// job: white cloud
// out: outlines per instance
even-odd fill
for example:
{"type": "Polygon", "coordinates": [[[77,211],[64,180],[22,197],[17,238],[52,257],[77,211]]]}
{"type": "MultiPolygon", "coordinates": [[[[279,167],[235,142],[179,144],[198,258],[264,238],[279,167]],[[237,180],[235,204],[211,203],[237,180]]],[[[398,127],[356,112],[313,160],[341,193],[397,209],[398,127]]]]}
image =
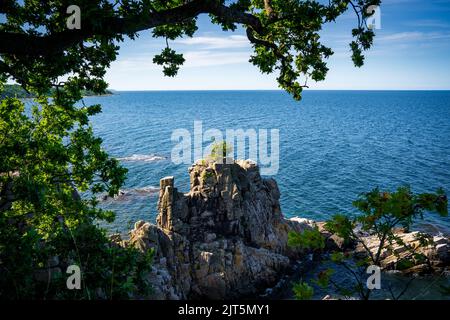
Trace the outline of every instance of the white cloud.
{"type": "Polygon", "coordinates": [[[186,60],[185,67],[198,67],[209,66],[228,65],[233,64],[248,63],[250,56],[250,52],[226,52],[204,51],[191,51],[184,54],[186,60]]]}
{"type": "MultiPolygon", "coordinates": [[[[250,52],[220,52],[205,50],[201,50],[197,51],[190,51],[183,53],[185,60],[186,60],[184,64],[181,68],[191,68],[213,66],[218,66],[235,64],[248,63],[250,56],[250,52]]],[[[111,68],[116,71],[128,71],[126,72],[149,70],[147,71],[161,70],[161,66],[156,65],[152,62],[153,56],[151,55],[146,56],[140,55],[137,55],[121,59],[114,61],[111,68]]]]}
{"type": "Polygon", "coordinates": [[[203,46],[204,48],[211,49],[237,48],[250,48],[250,44],[248,39],[244,36],[240,35],[232,35],[227,37],[220,37],[202,36],[190,38],[180,39],[175,41],[175,43],[191,46],[191,45],[198,46],[203,46]]]}
{"type": "Polygon", "coordinates": [[[450,33],[446,32],[401,32],[397,33],[394,33],[377,37],[376,36],[376,41],[393,41],[397,42],[402,41],[406,42],[417,41],[421,41],[434,40],[445,39],[450,38],[450,33]]]}
{"type": "Polygon", "coordinates": [[[403,25],[413,27],[432,28],[438,28],[445,29],[450,28],[450,23],[444,22],[440,20],[432,19],[423,19],[419,20],[416,20],[407,22],[403,25]]]}

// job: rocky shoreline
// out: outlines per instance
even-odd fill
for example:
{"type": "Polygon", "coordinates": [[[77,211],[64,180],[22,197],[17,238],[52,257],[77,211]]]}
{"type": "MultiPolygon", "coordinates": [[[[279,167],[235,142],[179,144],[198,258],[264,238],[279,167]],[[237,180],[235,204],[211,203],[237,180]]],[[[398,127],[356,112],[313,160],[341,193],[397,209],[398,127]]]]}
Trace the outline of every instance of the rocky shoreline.
{"type": "MultiPolygon", "coordinates": [[[[271,295],[272,287],[277,288],[286,284],[287,276],[311,258],[311,254],[288,246],[288,232],[293,231],[300,232],[308,228],[319,227],[326,239],[327,247],[351,251],[357,254],[362,252],[357,248],[343,248],[341,239],[324,231],[322,223],[296,217],[289,219],[284,218],[280,208],[280,193],[275,180],[262,178],[256,165],[250,161],[236,161],[231,164],[222,164],[201,160],[189,168],[190,180],[190,191],[185,194],[178,192],[172,176],[161,179],[158,206],[157,225],[142,221],[136,222],[128,240],[122,240],[117,234],[111,238],[123,246],[133,246],[142,251],[155,250],[154,262],[148,278],[154,289],[151,297],[136,297],[156,299],[229,299],[271,295]]],[[[447,237],[435,237],[432,245],[424,249],[432,264],[432,269],[422,265],[415,265],[409,270],[402,270],[406,273],[437,272],[448,272],[450,243],[447,237]]],[[[394,247],[383,251],[383,260],[390,269],[395,269],[399,254],[394,247]]],[[[401,236],[413,246],[416,240],[413,233],[405,233],[401,236]]],[[[367,246],[376,248],[376,239],[367,237],[367,246]]]]}

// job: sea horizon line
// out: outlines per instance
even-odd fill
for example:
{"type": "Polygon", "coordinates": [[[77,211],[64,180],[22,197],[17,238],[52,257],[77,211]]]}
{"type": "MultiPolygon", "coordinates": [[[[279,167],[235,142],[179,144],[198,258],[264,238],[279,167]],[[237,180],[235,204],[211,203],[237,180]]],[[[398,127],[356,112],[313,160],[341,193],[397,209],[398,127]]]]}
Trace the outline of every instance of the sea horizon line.
{"type": "MultiPolygon", "coordinates": [[[[244,92],[286,92],[281,89],[135,89],[118,89],[108,88],[108,90],[116,92],[237,92],[235,91],[244,92]]],[[[346,92],[449,92],[450,88],[448,89],[305,89],[304,92],[318,91],[325,92],[335,92],[339,91],[346,92]]]]}

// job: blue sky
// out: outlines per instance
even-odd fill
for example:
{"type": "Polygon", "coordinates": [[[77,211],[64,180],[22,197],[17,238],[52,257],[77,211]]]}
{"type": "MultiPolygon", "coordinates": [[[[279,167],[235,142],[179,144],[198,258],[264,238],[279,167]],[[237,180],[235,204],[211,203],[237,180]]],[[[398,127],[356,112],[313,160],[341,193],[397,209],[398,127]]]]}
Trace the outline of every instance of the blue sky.
{"type": "MultiPolygon", "coordinates": [[[[348,48],[351,39],[350,32],[356,23],[356,18],[351,11],[338,19],[336,23],[326,25],[322,33],[323,42],[328,45],[336,52],[329,60],[330,71],[326,81],[318,83],[309,82],[311,89],[450,89],[450,0],[384,0],[381,9],[381,29],[376,30],[375,46],[367,53],[365,66],[360,69],[353,67],[348,48]]],[[[182,90],[249,89],[277,89],[276,75],[262,75],[257,68],[248,62],[252,50],[241,29],[235,32],[224,32],[217,26],[211,24],[207,16],[200,16],[199,21],[199,29],[193,38],[186,38],[174,41],[170,46],[185,54],[186,62],[176,78],[163,77],[160,67],[152,64],[152,57],[164,47],[164,39],[152,39],[150,31],[141,33],[139,39],[135,41],[128,40],[122,44],[119,57],[111,66],[106,77],[111,89],[122,90],[182,90]]]]}

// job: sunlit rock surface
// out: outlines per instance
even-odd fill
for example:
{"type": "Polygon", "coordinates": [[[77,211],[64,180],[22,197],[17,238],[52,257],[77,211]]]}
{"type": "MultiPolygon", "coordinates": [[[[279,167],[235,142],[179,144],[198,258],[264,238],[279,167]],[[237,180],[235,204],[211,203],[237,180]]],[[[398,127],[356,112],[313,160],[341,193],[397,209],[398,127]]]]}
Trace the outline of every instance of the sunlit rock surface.
{"type": "Polygon", "coordinates": [[[262,178],[256,165],[249,161],[237,161],[231,164],[221,164],[200,160],[189,169],[190,179],[190,192],[184,195],[176,190],[173,176],[161,179],[158,206],[157,226],[143,221],[137,222],[128,243],[142,250],[155,248],[156,252],[153,271],[149,278],[154,288],[154,298],[163,299],[200,298],[219,299],[249,296],[263,292],[265,288],[275,284],[286,271],[290,270],[293,260],[301,256],[300,251],[287,248],[287,235],[290,230],[301,231],[310,227],[307,220],[286,220],[281,213],[279,200],[280,194],[275,180],[262,178]]]}

